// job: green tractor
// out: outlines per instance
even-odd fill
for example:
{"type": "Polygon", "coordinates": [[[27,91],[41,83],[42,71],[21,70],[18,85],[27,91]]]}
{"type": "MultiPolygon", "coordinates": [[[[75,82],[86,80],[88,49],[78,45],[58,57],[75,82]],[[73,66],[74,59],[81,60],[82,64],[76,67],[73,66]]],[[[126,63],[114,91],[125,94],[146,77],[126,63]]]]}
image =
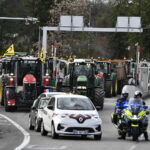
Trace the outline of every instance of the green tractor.
{"type": "Polygon", "coordinates": [[[105,96],[104,87],[104,82],[103,78],[96,76],[96,67],[94,63],[92,62],[73,62],[69,64],[69,72],[67,76],[65,76],[62,86],[62,91],[69,92],[71,91],[76,93],[79,94],[88,96],[92,101],[97,108],[100,107],[102,111],[104,104],[104,94],[105,96]]]}

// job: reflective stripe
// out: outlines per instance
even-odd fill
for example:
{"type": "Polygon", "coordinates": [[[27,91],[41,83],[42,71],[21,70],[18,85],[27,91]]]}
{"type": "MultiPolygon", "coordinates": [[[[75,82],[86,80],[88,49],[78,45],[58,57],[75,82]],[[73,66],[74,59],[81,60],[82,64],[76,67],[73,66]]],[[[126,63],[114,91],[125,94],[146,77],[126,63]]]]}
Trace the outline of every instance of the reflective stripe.
{"type": "Polygon", "coordinates": [[[128,110],[125,110],[125,114],[129,115],[127,116],[132,116],[132,112],[128,110]]]}
{"type": "Polygon", "coordinates": [[[132,127],[139,127],[139,125],[131,124],[132,127]]]}
{"type": "Polygon", "coordinates": [[[142,110],[143,111],[139,112],[138,116],[144,116],[146,113],[146,111],[142,110]]]}

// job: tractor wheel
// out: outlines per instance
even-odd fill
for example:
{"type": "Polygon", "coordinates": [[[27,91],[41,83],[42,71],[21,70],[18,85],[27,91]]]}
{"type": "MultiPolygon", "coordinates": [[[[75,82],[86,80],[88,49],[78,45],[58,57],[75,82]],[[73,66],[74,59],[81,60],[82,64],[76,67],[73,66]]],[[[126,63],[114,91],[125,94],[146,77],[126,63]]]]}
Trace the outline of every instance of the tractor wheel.
{"type": "Polygon", "coordinates": [[[118,94],[121,94],[123,86],[124,86],[124,81],[123,80],[119,80],[118,83],[118,94]]]}
{"type": "Polygon", "coordinates": [[[107,80],[109,81],[105,81],[105,96],[108,97],[112,97],[113,90],[112,81],[113,80],[107,80]]]}
{"type": "Polygon", "coordinates": [[[6,88],[2,91],[4,91],[3,95],[3,99],[4,103],[5,111],[8,112],[10,111],[10,108],[7,104],[6,92],[6,88]]]}
{"type": "Polygon", "coordinates": [[[7,112],[11,112],[11,109],[7,106],[5,106],[5,111],[7,112]]]}
{"type": "Polygon", "coordinates": [[[5,88],[1,87],[1,105],[4,106],[4,89],[5,88]]]}
{"type": "Polygon", "coordinates": [[[95,91],[95,97],[94,102],[95,106],[100,106],[101,108],[101,110],[103,110],[104,104],[104,93],[103,89],[99,88],[96,88],[95,91]]]}
{"type": "Polygon", "coordinates": [[[1,82],[0,80],[0,100],[1,106],[3,102],[2,101],[3,89],[1,82]]]}
{"type": "Polygon", "coordinates": [[[116,79],[114,82],[113,80],[113,90],[112,94],[113,96],[117,96],[118,88],[118,83],[116,79]]]}
{"type": "Polygon", "coordinates": [[[4,101],[5,111],[8,112],[16,111],[17,109],[17,107],[15,106],[8,106],[7,102],[8,104],[8,98],[6,96],[6,91],[10,92],[9,93],[9,99],[15,99],[15,92],[13,88],[5,88],[4,93],[4,101]]]}
{"type": "Polygon", "coordinates": [[[71,89],[68,87],[61,87],[60,91],[63,92],[67,92],[65,93],[71,92],[71,89]]]}

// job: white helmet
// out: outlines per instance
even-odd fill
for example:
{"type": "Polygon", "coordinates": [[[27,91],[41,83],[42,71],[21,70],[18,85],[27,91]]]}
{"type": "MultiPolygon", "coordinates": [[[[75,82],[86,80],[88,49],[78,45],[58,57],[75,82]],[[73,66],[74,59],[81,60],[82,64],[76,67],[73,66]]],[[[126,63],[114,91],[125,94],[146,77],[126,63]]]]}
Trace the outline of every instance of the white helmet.
{"type": "Polygon", "coordinates": [[[123,95],[124,94],[128,94],[130,93],[126,90],[123,90],[121,94],[123,95]]]}
{"type": "Polygon", "coordinates": [[[134,95],[135,97],[139,96],[142,97],[142,92],[138,90],[136,91],[135,91],[134,95]]]}
{"type": "Polygon", "coordinates": [[[135,79],[131,78],[128,80],[128,84],[131,85],[135,85],[135,79]]]}

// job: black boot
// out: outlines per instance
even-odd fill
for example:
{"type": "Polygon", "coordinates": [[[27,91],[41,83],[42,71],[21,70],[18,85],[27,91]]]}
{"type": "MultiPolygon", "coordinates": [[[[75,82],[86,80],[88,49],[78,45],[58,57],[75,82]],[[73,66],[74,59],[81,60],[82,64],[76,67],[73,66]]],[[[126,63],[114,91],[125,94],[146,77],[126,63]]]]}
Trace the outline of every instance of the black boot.
{"type": "Polygon", "coordinates": [[[117,138],[120,139],[124,139],[125,141],[126,137],[126,133],[122,133],[120,137],[117,138]]]}
{"type": "Polygon", "coordinates": [[[144,135],[145,141],[149,141],[148,136],[147,130],[146,132],[145,130],[144,135]]]}

